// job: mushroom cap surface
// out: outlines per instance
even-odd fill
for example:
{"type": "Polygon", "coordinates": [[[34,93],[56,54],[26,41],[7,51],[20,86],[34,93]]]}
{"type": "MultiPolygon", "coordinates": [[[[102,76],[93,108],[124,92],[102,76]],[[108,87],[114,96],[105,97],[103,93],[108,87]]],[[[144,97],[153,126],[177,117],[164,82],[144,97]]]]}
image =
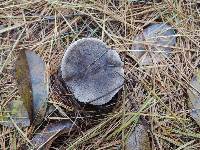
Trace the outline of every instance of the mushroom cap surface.
{"type": "Polygon", "coordinates": [[[135,57],[139,61],[141,65],[152,65],[153,63],[157,63],[163,60],[167,57],[168,57],[170,52],[171,52],[171,48],[170,47],[175,45],[176,43],[175,31],[171,26],[164,23],[156,23],[158,24],[153,24],[144,29],[142,33],[141,33],[135,37],[133,46],[132,47],[132,53],[135,57]],[[146,43],[147,44],[142,44],[142,42],[146,43]],[[139,42],[138,44],[136,43],[139,42]]]}
{"type": "Polygon", "coordinates": [[[66,51],[62,60],[61,64],[61,68],[62,78],[64,79],[66,86],[70,88],[74,95],[77,100],[81,102],[88,103],[95,105],[101,105],[105,104],[111,100],[112,98],[122,87],[124,80],[123,75],[124,77],[123,63],[120,58],[117,52],[108,48],[104,42],[95,38],[85,38],[78,40],[71,44],[66,51]]]}

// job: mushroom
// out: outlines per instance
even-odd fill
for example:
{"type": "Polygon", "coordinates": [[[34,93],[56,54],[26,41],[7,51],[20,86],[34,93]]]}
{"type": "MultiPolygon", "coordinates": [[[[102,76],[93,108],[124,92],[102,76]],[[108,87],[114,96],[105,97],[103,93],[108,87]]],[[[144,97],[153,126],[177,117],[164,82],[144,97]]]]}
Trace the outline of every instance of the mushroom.
{"type": "Polygon", "coordinates": [[[85,38],[78,40],[71,44],[66,51],[62,60],[61,65],[61,73],[66,85],[73,93],[76,99],[81,102],[96,105],[102,105],[108,103],[112,98],[122,87],[124,80],[124,76],[123,63],[120,58],[117,52],[107,47],[105,43],[95,38],[85,38]]]}
{"type": "Polygon", "coordinates": [[[156,23],[158,24],[153,24],[144,29],[143,32],[136,36],[134,40],[134,44],[132,46],[132,50],[131,52],[139,63],[141,65],[151,65],[155,63],[158,63],[165,59],[167,56],[168,58],[171,51],[171,49],[170,47],[175,45],[176,43],[175,31],[171,26],[164,23],[156,23]]]}

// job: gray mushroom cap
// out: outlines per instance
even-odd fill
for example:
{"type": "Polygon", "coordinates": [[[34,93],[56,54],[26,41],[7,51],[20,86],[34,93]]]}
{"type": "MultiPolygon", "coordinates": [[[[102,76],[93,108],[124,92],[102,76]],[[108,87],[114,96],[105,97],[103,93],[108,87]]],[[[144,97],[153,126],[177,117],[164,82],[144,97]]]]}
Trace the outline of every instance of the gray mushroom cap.
{"type": "Polygon", "coordinates": [[[143,32],[135,37],[133,46],[132,47],[132,53],[135,57],[140,63],[140,65],[151,65],[156,62],[157,63],[163,60],[167,57],[168,57],[171,51],[171,49],[170,47],[175,45],[176,43],[175,31],[171,26],[164,23],[158,23],[148,26],[145,30],[144,28],[143,32]],[[142,42],[146,42],[146,44],[142,44],[142,42]],[[136,43],[139,42],[138,44],[136,43]]]}
{"type": "Polygon", "coordinates": [[[95,105],[102,105],[110,101],[112,98],[122,87],[124,80],[123,75],[124,77],[123,63],[120,58],[117,52],[108,48],[105,43],[100,40],[93,38],[83,38],[71,44],[65,53],[61,63],[61,68],[62,78],[64,79],[66,86],[70,88],[74,95],[77,100],[81,102],[88,103],[95,105]]]}

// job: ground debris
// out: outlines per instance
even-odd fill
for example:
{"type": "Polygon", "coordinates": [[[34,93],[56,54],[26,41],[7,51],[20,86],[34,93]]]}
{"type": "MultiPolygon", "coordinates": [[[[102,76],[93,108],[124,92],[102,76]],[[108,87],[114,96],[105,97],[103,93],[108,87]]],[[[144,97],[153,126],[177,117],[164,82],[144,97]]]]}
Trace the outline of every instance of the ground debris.
{"type": "Polygon", "coordinates": [[[159,63],[159,62],[164,60],[167,56],[168,57],[171,51],[171,49],[170,47],[175,45],[176,42],[175,31],[171,26],[164,23],[156,23],[158,24],[153,24],[144,29],[143,32],[136,36],[134,40],[134,44],[133,44],[131,53],[132,53],[139,63],[141,65],[151,65],[155,63],[159,63]]]}
{"type": "Polygon", "coordinates": [[[68,121],[58,121],[60,122],[51,123],[46,126],[42,131],[34,136],[31,141],[33,143],[34,147],[38,149],[42,149],[49,150],[49,148],[50,148],[53,141],[59,136],[63,134],[65,134],[69,132],[71,127],[72,127],[72,123],[68,121]]]}
{"type": "Polygon", "coordinates": [[[192,109],[190,114],[195,121],[196,121],[199,126],[200,126],[200,71],[197,71],[192,78],[190,83],[191,87],[188,89],[189,101],[189,107],[192,109]]]}
{"type": "Polygon", "coordinates": [[[46,112],[47,103],[48,97],[48,91],[47,80],[45,74],[45,64],[41,57],[34,52],[32,51],[25,51],[29,67],[30,73],[30,78],[32,87],[33,103],[33,111],[34,123],[35,125],[40,123],[44,116],[46,112]]]}
{"type": "Polygon", "coordinates": [[[128,149],[126,150],[151,150],[150,142],[148,134],[144,126],[140,124],[136,126],[133,132],[130,136],[128,140],[126,148],[128,149]]]}

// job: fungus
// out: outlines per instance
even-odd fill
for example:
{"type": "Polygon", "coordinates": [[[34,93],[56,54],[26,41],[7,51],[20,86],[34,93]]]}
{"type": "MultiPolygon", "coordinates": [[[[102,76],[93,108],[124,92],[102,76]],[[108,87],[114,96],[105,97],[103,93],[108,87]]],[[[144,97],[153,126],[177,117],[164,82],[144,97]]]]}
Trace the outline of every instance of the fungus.
{"type": "Polygon", "coordinates": [[[83,38],[71,44],[66,51],[62,60],[61,65],[61,69],[62,77],[64,80],[67,87],[71,90],[75,97],[78,101],[95,105],[102,105],[108,103],[112,98],[122,87],[124,80],[124,76],[123,63],[120,58],[117,52],[107,47],[105,43],[100,40],[93,38],[83,38]]]}
{"type": "Polygon", "coordinates": [[[162,23],[158,23],[148,26],[147,28],[143,30],[143,32],[136,36],[134,40],[134,43],[132,47],[132,51],[131,52],[139,63],[141,65],[151,65],[155,63],[158,63],[165,59],[167,56],[168,58],[171,51],[171,49],[170,47],[175,45],[176,42],[175,31],[172,27],[166,24],[162,23]]]}

